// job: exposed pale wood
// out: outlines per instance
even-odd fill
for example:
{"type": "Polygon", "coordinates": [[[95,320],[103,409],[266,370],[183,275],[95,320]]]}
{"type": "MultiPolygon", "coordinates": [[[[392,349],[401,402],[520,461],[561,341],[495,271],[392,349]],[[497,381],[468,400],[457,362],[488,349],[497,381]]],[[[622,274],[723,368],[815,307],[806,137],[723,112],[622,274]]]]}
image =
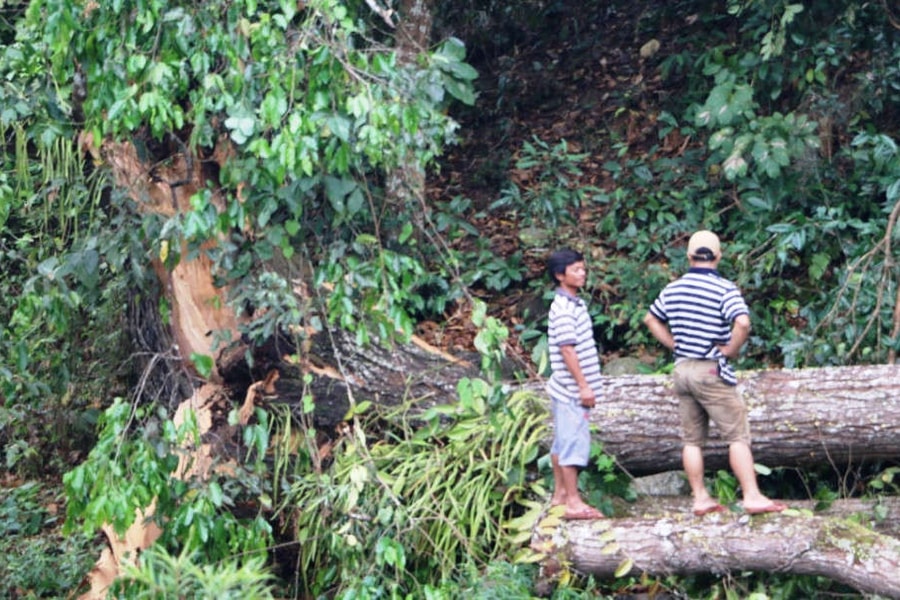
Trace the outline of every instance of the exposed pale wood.
{"type": "MultiPolygon", "coordinates": [[[[102,526],[108,544],[86,578],[89,588],[78,600],[101,600],[106,598],[109,586],[120,575],[124,565],[135,564],[139,555],[159,538],[163,531],[152,518],[155,512],[155,499],[146,509],[137,511],[135,520],[123,535],[118,535],[110,524],[102,526]]],[[[214,448],[215,444],[208,442],[193,446],[190,440],[185,440],[185,451],[179,455],[179,463],[173,475],[176,479],[187,480],[194,478],[206,480],[212,472],[234,474],[236,465],[234,461],[218,462],[221,453],[214,448]]],[[[214,425],[214,415],[215,405],[222,400],[221,387],[215,384],[206,384],[195,391],[194,395],[183,402],[177,409],[172,421],[178,427],[182,426],[188,411],[192,412],[197,423],[198,432],[203,436],[211,432],[214,425]]],[[[259,383],[259,388],[252,391],[254,395],[273,383],[271,378],[259,383]]],[[[248,394],[247,402],[252,410],[253,398],[248,394]]],[[[220,438],[220,434],[213,437],[220,438]]]]}
{"type": "MultiPolygon", "coordinates": [[[[194,353],[216,356],[221,345],[238,339],[238,317],[226,301],[227,290],[214,284],[211,260],[203,254],[188,260],[186,248],[181,248],[182,259],[171,271],[164,267],[165,257],[154,257],[153,265],[171,310],[170,333],[175,345],[171,356],[180,359],[184,368],[191,369],[191,357],[194,353]],[[214,332],[224,332],[225,340],[215,339],[214,332]]],[[[148,167],[141,162],[133,145],[129,143],[107,143],[103,151],[118,186],[127,191],[140,210],[169,216],[188,209],[190,197],[197,188],[196,182],[202,181],[198,165],[193,165],[182,155],[175,156],[168,167],[151,176],[148,167]]],[[[88,576],[90,590],[81,596],[79,600],[98,600],[105,597],[110,584],[127,561],[135,561],[139,553],[155,541],[162,532],[154,522],[143,517],[153,514],[155,508],[153,504],[144,511],[138,511],[136,519],[124,536],[119,536],[110,525],[102,527],[109,544],[88,576]]],[[[187,409],[194,411],[201,434],[207,434],[213,427],[212,406],[222,395],[221,379],[215,367],[207,382],[181,403],[173,418],[176,425],[181,422],[187,409]]],[[[204,443],[181,455],[175,476],[183,479],[207,477],[216,457],[211,443],[204,443]]],[[[271,378],[252,389],[271,387],[271,378]]],[[[243,410],[252,410],[254,395],[243,410]]]]}
{"type": "MultiPolygon", "coordinates": [[[[154,257],[153,266],[170,309],[171,321],[171,335],[186,367],[191,368],[190,358],[194,354],[214,356],[226,345],[238,339],[238,317],[227,301],[228,289],[214,284],[212,260],[205,253],[189,258],[186,246],[179,249],[173,248],[168,252],[180,251],[182,258],[172,270],[164,268],[165,258],[161,256],[154,257]],[[225,339],[217,339],[224,334],[225,339]]],[[[140,211],[170,216],[190,210],[190,199],[203,180],[199,161],[188,161],[182,153],[174,155],[169,166],[156,169],[151,177],[150,167],[142,163],[133,144],[108,142],[102,149],[117,185],[128,193],[140,211]],[[178,187],[169,182],[179,182],[178,187]]],[[[218,371],[214,367],[210,380],[218,381],[218,371]]]]}

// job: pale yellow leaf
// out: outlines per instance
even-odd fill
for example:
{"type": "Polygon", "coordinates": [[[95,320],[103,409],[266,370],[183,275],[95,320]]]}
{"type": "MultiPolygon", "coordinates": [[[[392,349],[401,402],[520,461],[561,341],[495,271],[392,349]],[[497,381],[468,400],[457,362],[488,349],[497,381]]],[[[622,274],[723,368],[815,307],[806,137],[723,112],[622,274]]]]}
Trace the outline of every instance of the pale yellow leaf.
{"type": "Polygon", "coordinates": [[[615,578],[621,577],[629,573],[633,566],[633,560],[630,558],[625,558],[620,564],[617,568],[614,574],[615,578]]]}
{"type": "Polygon", "coordinates": [[[601,533],[598,539],[604,542],[612,542],[616,540],[615,532],[611,530],[608,530],[602,533],[601,533]]]}
{"type": "Polygon", "coordinates": [[[617,543],[612,543],[607,545],[601,550],[601,554],[607,555],[616,553],[621,549],[617,543]]]}
{"type": "Polygon", "coordinates": [[[543,560],[546,556],[545,554],[536,552],[528,548],[523,548],[513,557],[513,562],[518,563],[535,563],[543,560]]]}

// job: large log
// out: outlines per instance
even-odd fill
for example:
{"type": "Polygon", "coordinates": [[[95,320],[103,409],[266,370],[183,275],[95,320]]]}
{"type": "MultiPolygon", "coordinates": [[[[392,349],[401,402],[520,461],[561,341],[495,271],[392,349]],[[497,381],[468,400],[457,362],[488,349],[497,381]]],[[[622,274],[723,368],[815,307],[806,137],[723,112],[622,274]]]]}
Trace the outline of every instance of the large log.
{"type": "MultiPolygon", "coordinates": [[[[748,406],[755,461],[770,467],[808,467],[831,463],[839,471],[864,460],[900,459],[900,365],[871,365],[861,366],[747,371],[738,373],[739,388],[748,406]]],[[[405,399],[417,400],[422,406],[453,401],[459,378],[480,376],[475,365],[420,345],[399,346],[389,350],[375,346],[362,350],[342,339],[341,352],[345,358],[340,371],[323,359],[319,367],[306,365],[284,368],[278,394],[286,398],[294,396],[304,373],[315,374],[311,388],[316,399],[317,425],[325,427],[336,425],[347,411],[349,395],[393,406],[405,399]]],[[[591,411],[591,421],[606,452],[616,457],[619,465],[634,476],[681,469],[681,449],[676,399],[671,388],[671,377],[663,375],[625,375],[605,378],[604,399],[591,411]]],[[[705,455],[707,469],[727,468],[727,447],[713,426],[705,455]]],[[[511,386],[545,395],[543,380],[511,386]]]]}
{"type": "MultiPolygon", "coordinates": [[[[900,459],[900,365],[874,365],[841,367],[748,371],[738,373],[739,387],[748,406],[755,462],[771,467],[806,467],[832,463],[838,470],[862,460],[900,459]]],[[[659,375],[628,375],[606,378],[604,397],[591,412],[591,421],[606,452],[614,456],[623,468],[635,475],[682,469],[676,397],[671,390],[671,377],[659,375]]],[[[707,469],[727,468],[727,447],[713,426],[705,455],[707,469]]],[[[543,394],[543,384],[531,383],[526,387],[543,394]]]]}
{"type": "Polygon", "coordinates": [[[534,538],[532,548],[544,557],[544,568],[551,572],[566,562],[579,572],[604,578],[645,573],[654,576],[685,575],[749,570],[823,576],[865,592],[900,599],[900,540],[877,533],[853,521],[813,515],[806,511],[791,509],[789,514],[754,516],[727,513],[699,518],[682,514],[658,518],[634,517],[593,521],[551,523],[548,516],[538,528],[543,531],[534,538]]]}
{"type": "MultiPolygon", "coordinates": [[[[900,496],[883,495],[869,498],[851,498],[837,499],[829,503],[824,503],[818,500],[786,500],[789,507],[815,516],[842,519],[849,519],[879,533],[900,539],[900,496]]],[[[692,501],[689,495],[679,496],[639,496],[635,502],[616,501],[613,518],[667,519],[679,516],[683,518],[692,518],[692,501]]],[[[736,505],[728,509],[735,512],[740,512],[736,505]]]]}
{"type": "MultiPolygon", "coordinates": [[[[831,463],[838,471],[863,461],[900,459],[900,365],[871,365],[839,367],[747,371],[738,373],[738,386],[748,406],[755,462],[772,467],[810,467],[831,463]]],[[[345,335],[326,336],[319,334],[304,364],[285,365],[258,359],[258,364],[281,370],[277,396],[290,404],[305,389],[311,392],[316,401],[315,424],[325,431],[341,422],[352,398],[390,406],[413,399],[421,408],[454,401],[457,382],[464,377],[480,377],[476,360],[464,361],[414,339],[417,343],[385,348],[375,345],[360,349],[345,335]],[[313,375],[310,385],[303,382],[305,375],[313,375]]],[[[604,397],[591,412],[591,421],[606,452],[616,457],[619,465],[631,474],[641,475],[681,469],[681,448],[676,400],[669,375],[623,375],[605,378],[604,397]]],[[[727,447],[713,426],[705,455],[707,469],[727,468],[727,447]]],[[[511,385],[511,389],[531,390],[546,398],[543,380],[511,385]]],[[[219,364],[221,372],[247,372],[247,367],[219,364]]]]}
{"type": "Polygon", "coordinates": [[[243,398],[249,385],[266,377],[272,369],[280,373],[271,400],[285,403],[300,411],[303,394],[310,394],[315,402],[314,422],[317,429],[327,433],[344,421],[352,402],[370,401],[381,407],[396,407],[407,401],[412,402],[419,411],[435,405],[454,403],[458,397],[456,390],[461,379],[481,376],[478,366],[462,358],[448,354],[414,336],[408,344],[383,345],[375,343],[362,347],[346,332],[334,331],[315,334],[299,360],[285,360],[285,356],[293,352],[282,348],[276,352],[270,347],[256,348],[254,354],[255,366],[252,373],[245,361],[245,347],[222,354],[216,363],[234,398],[243,398]]]}

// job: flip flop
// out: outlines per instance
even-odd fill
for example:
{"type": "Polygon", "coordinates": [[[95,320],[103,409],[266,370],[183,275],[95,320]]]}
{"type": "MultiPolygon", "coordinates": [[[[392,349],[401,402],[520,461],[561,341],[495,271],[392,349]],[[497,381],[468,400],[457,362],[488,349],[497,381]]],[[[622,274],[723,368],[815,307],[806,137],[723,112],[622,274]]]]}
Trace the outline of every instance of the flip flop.
{"type": "Polygon", "coordinates": [[[702,509],[694,509],[693,512],[694,515],[699,517],[707,514],[714,513],[718,513],[726,511],[727,509],[726,507],[718,503],[702,509]]]}
{"type": "Polygon", "coordinates": [[[773,502],[763,507],[755,508],[749,508],[743,507],[744,512],[751,515],[769,513],[776,513],[781,512],[788,508],[788,505],[778,502],[773,502]]]}
{"type": "Polygon", "coordinates": [[[592,507],[588,507],[586,508],[572,512],[566,512],[561,518],[564,520],[588,520],[601,519],[606,518],[604,514],[598,510],[592,507]]]}

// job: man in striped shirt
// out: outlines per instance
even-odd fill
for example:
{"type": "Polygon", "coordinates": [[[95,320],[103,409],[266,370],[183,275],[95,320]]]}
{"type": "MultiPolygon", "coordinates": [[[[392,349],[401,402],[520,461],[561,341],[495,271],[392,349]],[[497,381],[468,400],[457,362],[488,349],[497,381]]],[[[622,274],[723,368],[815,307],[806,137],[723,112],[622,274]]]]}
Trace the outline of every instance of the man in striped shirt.
{"type": "Polygon", "coordinates": [[[705,486],[702,448],[707,439],[710,419],[714,422],[729,445],[729,463],[741,487],[744,511],[751,514],[783,511],[787,506],[764,496],[758,487],[751,448],[747,409],[737,389],[735,373],[728,359],[737,357],[750,332],[749,310],[737,286],[719,274],[717,269],[721,256],[720,241],[714,232],[705,230],[694,233],[688,243],[689,270],[683,276],[666,286],[652,304],[644,320],[652,335],[663,345],[674,353],[675,365],[673,373],[674,389],[678,397],[683,443],[683,465],[693,496],[693,513],[698,516],[726,510],[711,497],[705,486]]]}
{"type": "Polygon", "coordinates": [[[582,501],[578,489],[578,471],[589,463],[591,441],[589,425],[589,412],[602,392],[600,362],[593,334],[593,325],[585,303],[576,294],[586,281],[586,268],[583,255],[569,248],[552,253],[548,262],[548,274],[557,287],[548,315],[548,344],[552,374],[547,385],[554,422],[554,437],[551,452],[554,480],[554,490],[551,505],[565,505],[564,519],[603,519],[603,513],[582,501]]]}

